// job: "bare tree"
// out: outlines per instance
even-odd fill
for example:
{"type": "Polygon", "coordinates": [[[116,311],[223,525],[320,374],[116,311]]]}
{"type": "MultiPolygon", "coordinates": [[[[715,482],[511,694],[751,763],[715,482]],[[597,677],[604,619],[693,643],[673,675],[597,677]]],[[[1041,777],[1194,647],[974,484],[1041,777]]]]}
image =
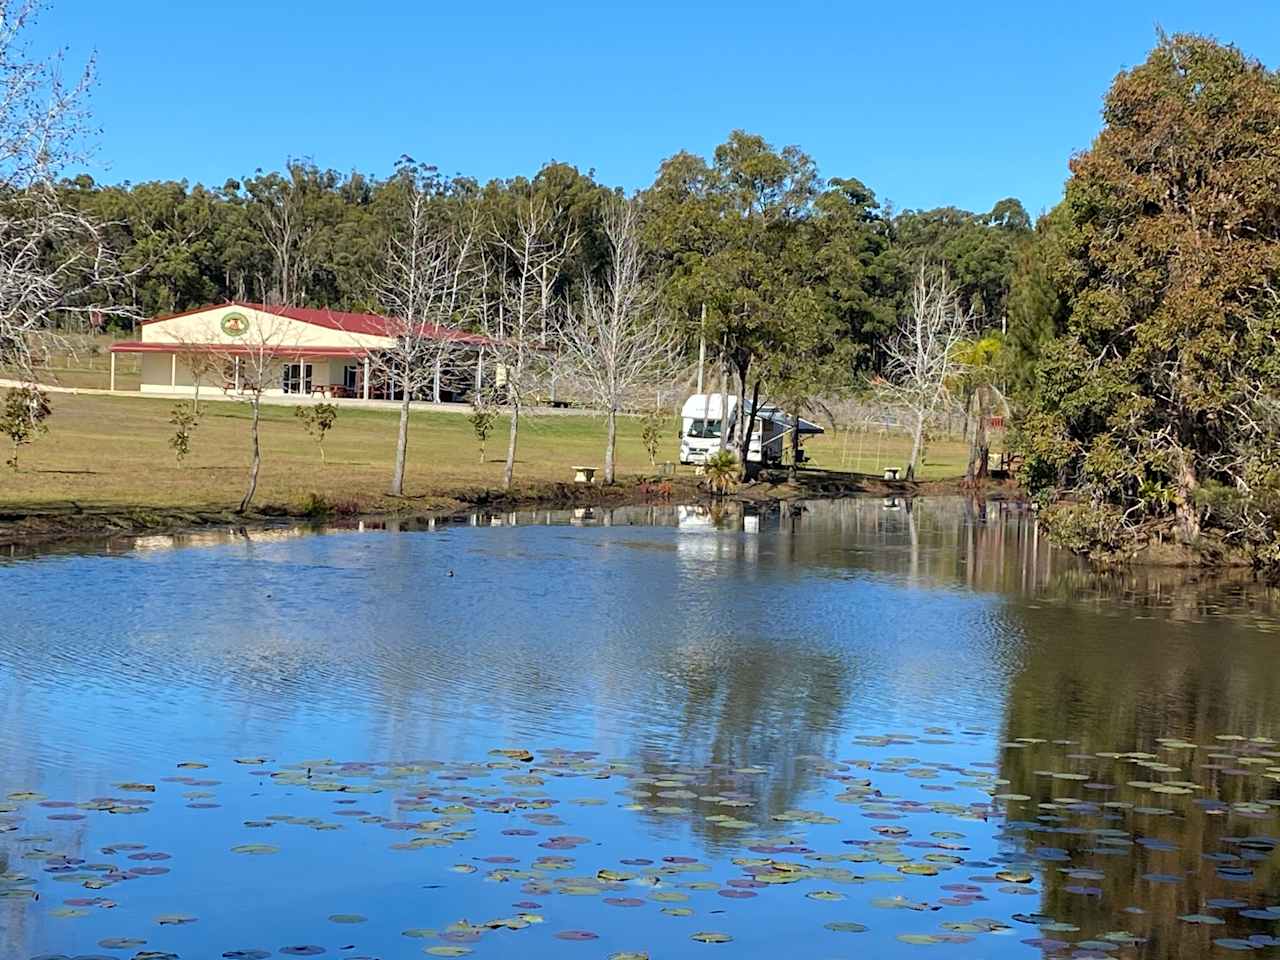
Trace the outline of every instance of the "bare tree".
{"type": "Polygon", "coordinates": [[[486,257],[485,272],[497,274],[499,284],[497,310],[486,309],[483,319],[485,330],[493,342],[485,348],[494,357],[499,381],[510,416],[509,437],[502,486],[508,490],[512,483],[521,413],[542,373],[551,365],[552,354],[542,344],[542,330],[555,326],[550,316],[556,305],[549,295],[548,278],[555,275],[577,241],[571,231],[557,228],[555,213],[543,202],[531,199],[521,206],[513,236],[496,236],[496,245],[501,255],[486,257]]]}
{"type": "Polygon", "coordinates": [[[0,364],[16,368],[23,379],[34,379],[34,369],[56,351],[72,352],[73,345],[64,332],[82,325],[88,317],[134,316],[132,306],[114,304],[112,295],[126,286],[116,255],[107,242],[104,225],[65,204],[56,187],[57,177],[67,165],[87,159],[89,127],[87,96],[95,75],[91,60],[72,83],[64,82],[61,54],[42,60],[29,58],[26,38],[42,5],[41,0],[0,0],[0,364]]]}
{"type": "Polygon", "coordinates": [[[921,264],[913,287],[910,310],[886,348],[888,360],[885,379],[880,388],[890,403],[908,411],[911,417],[913,440],[906,476],[914,480],[919,464],[926,425],[949,400],[952,380],[964,368],[956,356],[956,348],[971,328],[971,315],[961,309],[956,289],[944,268],[921,264]]]}
{"type": "Polygon", "coordinates": [[[403,228],[391,237],[385,268],[377,280],[377,297],[388,318],[387,336],[394,337],[394,346],[369,354],[371,368],[402,390],[394,469],[388,494],[402,497],[407,453],[410,402],[419,391],[434,389],[464,351],[475,346],[475,337],[461,333],[459,328],[471,317],[477,276],[472,264],[476,231],[474,221],[461,229],[442,228],[433,223],[429,194],[416,180],[411,187],[407,217],[403,228]]]}
{"type": "Polygon", "coordinates": [[[193,345],[187,345],[185,349],[178,353],[178,362],[185,366],[191,376],[193,385],[192,412],[194,416],[199,416],[199,395],[202,384],[210,375],[223,369],[224,363],[223,359],[210,350],[193,345]]]}
{"type": "Polygon", "coordinates": [[[211,330],[204,340],[223,365],[233,369],[233,387],[251,406],[250,436],[251,461],[247,487],[237,509],[238,514],[247,512],[256,494],[262,459],[260,438],[261,400],[270,390],[282,387],[283,364],[291,362],[303,363],[303,352],[299,347],[297,325],[286,318],[272,313],[269,305],[264,312],[258,310],[231,342],[218,331],[211,330]]]}
{"type": "Polygon", "coordinates": [[[662,382],[675,371],[678,342],[673,326],[657,307],[657,289],[645,275],[639,240],[639,215],[635,203],[619,199],[604,212],[604,231],[609,250],[609,260],[602,283],[585,275],[581,303],[567,311],[558,331],[561,348],[593,400],[607,415],[607,434],[604,463],[604,483],[615,482],[617,414],[638,387],[662,382]]]}

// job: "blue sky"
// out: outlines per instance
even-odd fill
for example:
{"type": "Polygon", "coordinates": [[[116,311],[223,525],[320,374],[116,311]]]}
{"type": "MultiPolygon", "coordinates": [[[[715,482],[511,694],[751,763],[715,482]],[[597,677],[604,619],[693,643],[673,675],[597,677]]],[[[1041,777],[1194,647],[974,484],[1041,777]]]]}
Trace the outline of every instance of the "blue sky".
{"type": "Polygon", "coordinates": [[[1280,58],[1280,3],[1119,0],[865,3],[582,2],[473,3],[226,0],[215,5],[187,0],[56,0],[40,24],[39,43],[66,45],[73,63],[97,51],[100,77],[92,108],[101,131],[92,175],[106,181],[182,178],[216,184],[299,155],[336,169],[386,174],[401,154],[483,179],[533,173],[547,159],[566,161],[629,190],[649,184],[661,160],[682,148],[706,154],[735,127],[760,133],[777,144],[797,143],[815,157],[824,176],[856,176],[898,207],[955,205],[983,211],[1003,196],[1018,196],[1035,214],[1058,199],[1071,153],[1086,147],[1098,130],[1100,99],[1118,70],[1143,60],[1157,29],[1208,32],[1275,66],[1280,58]]]}

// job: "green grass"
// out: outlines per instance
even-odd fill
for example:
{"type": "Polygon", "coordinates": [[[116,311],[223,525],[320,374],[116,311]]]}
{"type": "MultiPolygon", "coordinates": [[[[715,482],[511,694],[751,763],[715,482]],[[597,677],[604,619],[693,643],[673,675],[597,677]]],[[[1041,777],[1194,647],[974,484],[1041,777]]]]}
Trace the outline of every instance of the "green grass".
{"type": "MultiPolygon", "coordinates": [[[[54,394],[48,433],[20,452],[20,470],[0,469],[0,505],[29,508],[73,503],[95,508],[223,508],[238,502],[246,479],[249,460],[249,409],[246,403],[202,401],[200,424],[193,435],[191,455],[179,466],[168,443],[174,429],[168,422],[175,400],[54,394]]],[[[263,464],[257,502],[298,505],[314,492],[331,502],[370,511],[399,505],[383,495],[392,470],[397,412],[343,407],[325,443],[327,463],[322,465],[315,441],[305,433],[289,406],[263,405],[263,464]]],[[[412,415],[405,494],[424,501],[446,498],[458,492],[500,488],[509,421],[500,417],[490,435],[483,464],[468,416],[453,413],[416,412],[412,415]]],[[[586,415],[557,415],[522,420],[516,467],[517,486],[570,481],[574,465],[603,465],[604,420],[586,415]]],[[[618,478],[653,474],[640,439],[640,420],[623,417],[618,427],[618,478]]],[[[869,452],[854,462],[843,435],[814,438],[805,445],[817,467],[877,471],[869,452]]],[[[923,478],[954,476],[963,472],[964,447],[956,442],[939,442],[931,446],[923,478]]],[[[903,466],[909,447],[908,437],[882,439],[880,462],[903,466]]],[[[677,420],[673,417],[658,460],[677,459],[677,420]]]]}

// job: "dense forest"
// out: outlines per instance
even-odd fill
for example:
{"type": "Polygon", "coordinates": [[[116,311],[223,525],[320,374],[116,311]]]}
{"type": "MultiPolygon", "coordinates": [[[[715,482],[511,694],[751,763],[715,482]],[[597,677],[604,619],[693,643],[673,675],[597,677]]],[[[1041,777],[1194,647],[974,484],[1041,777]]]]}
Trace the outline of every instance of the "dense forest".
{"type": "MultiPolygon", "coordinates": [[[[534,198],[547,204],[577,236],[574,252],[560,267],[562,293],[584,275],[602,272],[606,255],[600,227],[605,203],[622,192],[567,164],[550,162],[532,176],[481,183],[463,176],[447,177],[404,157],[388,179],[322,169],[307,160],[289,160],[280,171],[259,171],[216,187],[172,181],[102,185],[83,175],[60,184],[64,202],[103,223],[129,282],[115,296],[145,318],[236,298],[358,311],[380,309],[374,285],[414,181],[428,180],[442,223],[476,214],[500,236],[521,202],[534,198]]],[[[876,343],[892,330],[920,259],[948,264],[964,301],[986,325],[1001,330],[1007,322],[1011,286],[1034,231],[1026,211],[1016,199],[1001,200],[987,213],[950,208],[895,211],[855,178],[821,178],[815,163],[795,147],[777,150],[759,136],[735,131],[709,162],[684,152],[664,162],[653,185],[640,193],[652,259],[679,274],[697,252],[698,237],[681,200],[694,191],[755,194],[744,202],[786,218],[797,281],[813,292],[868,365],[874,363],[876,343]],[[762,177],[752,167],[773,167],[762,177]]]]}

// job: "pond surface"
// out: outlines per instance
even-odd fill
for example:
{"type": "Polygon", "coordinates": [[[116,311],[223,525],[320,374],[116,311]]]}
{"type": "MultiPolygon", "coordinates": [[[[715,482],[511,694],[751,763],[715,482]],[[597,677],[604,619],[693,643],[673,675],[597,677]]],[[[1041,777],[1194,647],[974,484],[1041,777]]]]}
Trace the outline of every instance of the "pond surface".
{"type": "Polygon", "coordinates": [[[155,539],[0,562],[0,957],[263,958],[270,956],[618,958],[733,957],[1194,957],[1280,949],[1280,686],[1275,597],[1246,578],[1095,574],[1050,548],[1017,505],[868,499],[809,504],[781,515],[747,516],[673,507],[480,517],[413,530],[277,531],[155,539]]]}

